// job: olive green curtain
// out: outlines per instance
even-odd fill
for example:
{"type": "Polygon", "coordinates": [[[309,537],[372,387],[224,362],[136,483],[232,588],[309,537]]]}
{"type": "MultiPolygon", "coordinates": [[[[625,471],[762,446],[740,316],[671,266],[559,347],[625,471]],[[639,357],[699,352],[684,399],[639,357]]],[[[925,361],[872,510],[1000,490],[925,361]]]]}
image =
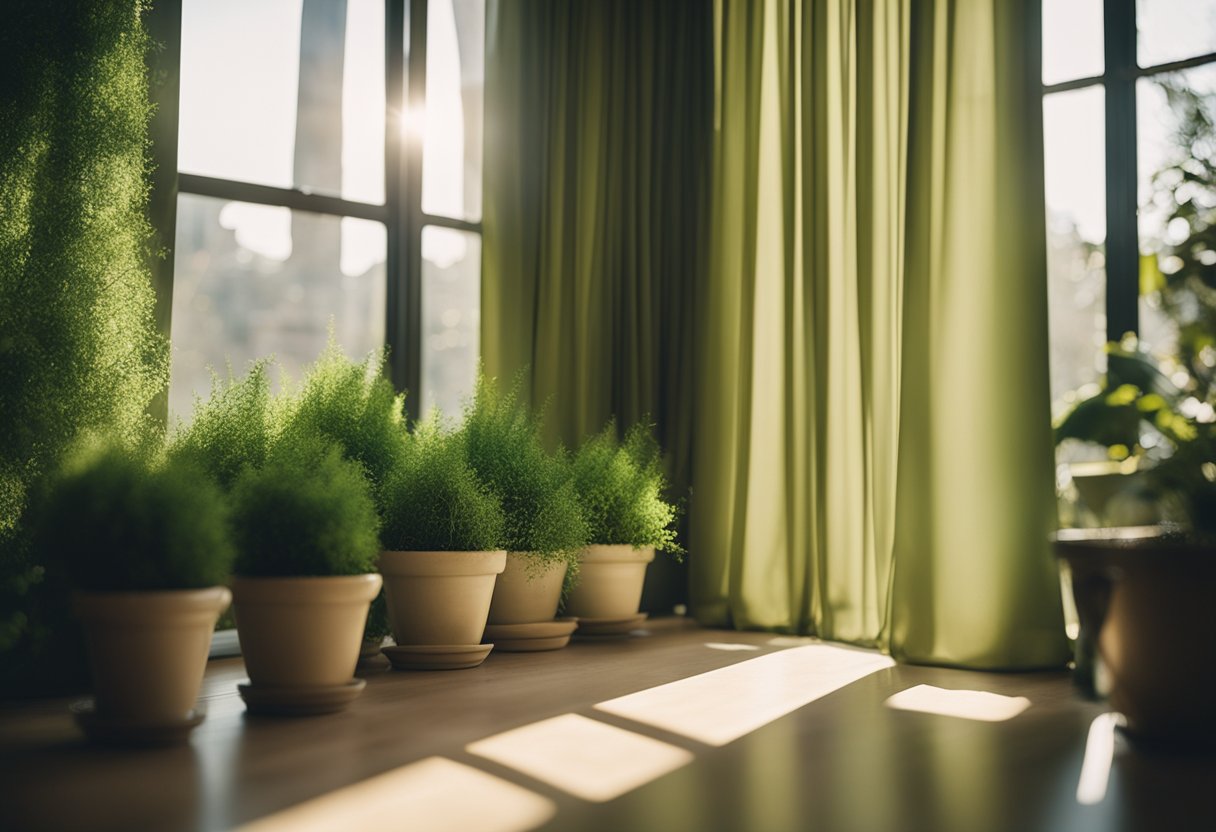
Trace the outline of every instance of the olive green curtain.
{"type": "MultiPolygon", "coordinates": [[[[646,417],[655,421],[677,495],[687,493],[692,436],[694,297],[704,271],[712,107],[711,0],[527,0],[490,0],[487,21],[485,192],[481,352],[487,373],[504,381],[526,371],[525,393],[535,407],[544,407],[550,438],[573,446],[615,417],[622,428],[646,417]]],[[[684,573],[666,558],[653,565],[644,601],[650,609],[668,608],[685,595],[684,573]]]]}
{"type": "Polygon", "coordinates": [[[903,660],[989,668],[1060,666],[1066,657],[1057,578],[1046,541],[1052,519],[1053,482],[1048,393],[1044,239],[1037,5],[988,0],[826,0],[815,3],[718,0],[715,7],[716,96],[711,249],[699,350],[699,374],[694,432],[690,597],[702,621],[803,632],[886,647],[903,660]]]}
{"type": "Polygon", "coordinates": [[[1045,542],[1054,507],[1048,397],[1037,6],[990,0],[717,0],[673,2],[492,2],[488,41],[483,355],[489,372],[504,377],[530,365],[529,394],[536,405],[549,400],[554,435],[573,443],[614,413],[627,422],[647,411],[656,415],[679,482],[691,482],[689,600],[702,622],[798,632],[886,648],[904,660],[993,668],[1060,666],[1066,655],[1056,574],[1045,542]]]}

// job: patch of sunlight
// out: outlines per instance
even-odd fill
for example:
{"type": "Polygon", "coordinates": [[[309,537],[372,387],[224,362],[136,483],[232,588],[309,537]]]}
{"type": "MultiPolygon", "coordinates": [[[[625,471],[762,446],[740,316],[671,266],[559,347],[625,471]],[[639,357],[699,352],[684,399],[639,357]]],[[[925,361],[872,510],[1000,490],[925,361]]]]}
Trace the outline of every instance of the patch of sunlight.
{"type": "Polygon", "coordinates": [[[761,648],[755,645],[736,643],[707,642],[703,645],[710,649],[725,651],[757,651],[761,648]]]}
{"type": "Polygon", "coordinates": [[[649,725],[714,746],[722,746],[757,729],[778,718],[873,673],[895,665],[890,658],[874,652],[816,644],[786,650],[747,660],[737,664],[597,704],[597,709],[649,725]]]}
{"type": "Polygon", "coordinates": [[[693,759],[693,754],[684,749],[576,714],[566,714],[511,730],[470,744],[466,751],[514,769],[586,800],[599,802],[611,800],[686,764],[693,759]]]}
{"type": "Polygon", "coordinates": [[[777,636],[768,640],[767,644],[776,647],[789,647],[802,646],[822,643],[819,639],[807,636],[777,636]]]}
{"type": "Polygon", "coordinates": [[[1076,794],[1076,801],[1083,805],[1095,805],[1101,803],[1106,796],[1115,749],[1115,728],[1123,723],[1122,715],[1115,713],[1106,713],[1098,716],[1091,724],[1087,739],[1086,748],[1076,794]]]}
{"type": "Polygon", "coordinates": [[[1030,700],[1024,697],[1011,697],[984,691],[943,689],[928,685],[919,685],[900,692],[887,699],[885,704],[892,709],[926,713],[980,721],[997,722],[1012,719],[1031,706],[1030,700]]]}
{"type": "Polygon", "coordinates": [[[341,829],[395,829],[408,827],[413,832],[461,832],[474,829],[484,832],[524,832],[542,824],[554,816],[557,807],[551,800],[474,768],[440,757],[431,757],[338,790],[258,820],[241,828],[241,832],[328,832],[341,829]]]}

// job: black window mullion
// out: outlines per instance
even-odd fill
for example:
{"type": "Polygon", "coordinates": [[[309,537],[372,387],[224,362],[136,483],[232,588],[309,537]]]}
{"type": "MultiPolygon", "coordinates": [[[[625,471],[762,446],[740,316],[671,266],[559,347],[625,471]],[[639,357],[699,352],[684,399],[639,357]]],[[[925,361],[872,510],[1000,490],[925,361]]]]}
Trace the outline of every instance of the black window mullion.
{"type": "MultiPolygon", "coordinates": [[[[401,325],[410,336],[401,359],[402,379],[400,385],[411,392],[405,402],[410,416],[414,420],[421,416],[422,286],[421,234],[424,219],[421,208],[423,151],[422,137],[416,123],[403,132],[401,193],[402,201],[403,256],[401,274],[402,282],[401,325]]],[[[427,0],[408,0],[408,44],[405,91],[406,106],[404,116],[416,121],[425,111],[426,102],[427,18],[427,0]]]]}
{"type": "MultiPolygon", "coordinates": [[[[408,276],[407,262],[415,246],[410,242],[406,206],[403,127],[406,109],[405,64],[406,0],[386,0],[386,92],[387,100],[385,173],[386,177],[387,236],[386,289],[386,341],[389,348],[389,371],[392,382],[399,390],[410,389],[406,358],[415,351],[407,321],[408,276]]],[[[409,396],[406,401],[408,405],[417,396],[409,396]]],[[[410,407],[411,416],[416,412],[410,407]]]]}
{"type": "Polygon", "coordinates": [[[386,206],[346,200],[339,197],[305,192],[297,189],[277,187],[180,172],[178,176],[178,192],[216,198],[339,216],[347,216],[364,219],[385,222],[387,217],[386,206]]]}
{"type": "Polygon", "coordinates": [[[1136,81],[1138,75],[1136,57],[1136,0],[1105,0],[1104,21],[1106,121],[1105,127],[1107,232],[1106,237],[1106,315],[1108,340],[1119,340],[1125,333],[1139,331],[1139,248],[1137,214],[1136,81]]]}

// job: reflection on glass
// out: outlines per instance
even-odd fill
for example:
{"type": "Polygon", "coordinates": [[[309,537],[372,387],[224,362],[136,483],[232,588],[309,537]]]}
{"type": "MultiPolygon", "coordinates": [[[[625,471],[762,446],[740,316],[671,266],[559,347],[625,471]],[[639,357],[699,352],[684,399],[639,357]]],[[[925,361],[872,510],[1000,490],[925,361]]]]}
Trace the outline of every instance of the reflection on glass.
{"type": "Polygon", "coordinates": [[[1102,0],[1044,0],[1042,5],[1043,53],[1042,81],[1045,85],[1081,78],[1101,75],[1104,69],[1103,18],[1102,0]]]}
{"type": "Polygon", "coordinates": [[[1044,98],[1045,182],[1047,213],[1051,393],[1057,408],[1065,407],[1072,392],[1087,384],[1095,383],[1104,369],[1105,317],[1105,231],[1104,88],[1091,87],[1078,90],[1051,94],[1044,98]]]}
{"type": "Polygon", "coordinates": [[[480,220],[482,211],[482,141],[484,86],[485,0],[432,0],[428,3],[427,30],[426,112],[423,133],[423,171],[422,210],[430,214],[474,221],[480,220]]]}
{"type": "Polygon", "coordinates": [[[428,225],[422,232],[422,356],[421,403],[424,414],[437,406],[448,417],[457,416],[466,397],[472,392],[479,358],[481,263],[481,238],[477,234],[428,225]]]}
{"type": "Polygon", "coordinates": [[[1145,67],[1216,52],[1216,0],[1137,0],[1138,64],[1145,67]]]}
{"type": "Polygon", "coordinates": [[[190,173],[335,195],[358,201],[382,203],[384,199],[384,3],[375,0],[184,0],[182,7],[181,90],[179,130],[179,169],[190,173]]]}
{"type": "Polygon", "coordinates": [[[331,319],[337,339],[352,357],[360,357],[384,344],[386,231],[380,223],[180,194],[178,208],[173,296],[170,413],[188,419],[195,393],[207,395],[213,369],[223,375],[227,364],[240,374],[251,360],[273,355],[294,378],[324,349],[331,319]]]}
{"type": "Polygon", "coordinates": [[[1178,356],[1201,382],[1216,372],[1216,347],[1210,342],[1216,328],[1216,110],[1216,65],[1206,65],[1182,72],[1151,76],[1137,83],[1141,269],[1141,338],[1158,353],[1178,356]]]}

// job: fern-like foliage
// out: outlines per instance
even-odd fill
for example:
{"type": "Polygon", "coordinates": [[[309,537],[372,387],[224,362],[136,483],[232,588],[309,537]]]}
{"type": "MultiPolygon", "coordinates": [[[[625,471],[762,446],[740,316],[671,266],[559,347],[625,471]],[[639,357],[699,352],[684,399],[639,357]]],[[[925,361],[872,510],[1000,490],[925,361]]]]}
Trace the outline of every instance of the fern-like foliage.
{"type": "Polygon", "coordinates": [[[233,534],[237,549],[236,574],[251,577],[329,576],[362,574],[375,571],[379,523],[368,482],[359,464],[344,458],[339,447],[323,436],[295,433],[277,444],[261,468],[247,467],[236,480],[231,493],[233,534]]]}
{"type": "Polygon", "coordinates": [[[468,448],[469,460],[479,479],[500,498],[506,517],[505,546],[511,551],[530,554],[535,561],[548,562],[563,560],[569,564],[571,579],[577,567],[579,550],[589,541],[589,529],[572,483],[568,455],[561,451],[551,455],[543,447],[539,420],[526,409],[518,394],[518,383],[505,393],[497,392],[493,381],[482,376],[478,381],[473,398],[466,407],[461,433],[468,448]]]}
{"type": "Polygon", "coordinates": [[[386,550],[411,551],[490,551],[504,548],[505,517],[500,499],[481,483],[469,462],[465,436],[445,429],[436,416],[416,427],[395,467],[388,473],[382,493],[383,528],[381,533],[383,546],[386,550]]]}
{"type": "Polygon", "coordinates": [[[146,266],[151,229],[144,213],[148,192],[147,126],[150,114],[145,59],[147,40],[140,18],[145,5],[138,0],[69,0],[50,8],[41,0],[6,0],[0,13],[0,357],[0,652],[29,634],[25,647],[32,653],[58,637],[56,613],[37,623],[26,615],[36,604],[24,595],[43,574],[43,551],[32,547],[26,513],[41,478],[57,468],[76,439],[87,432],[106,433],[132,444],[159,428],[145,415],[149,404],[167,385],[168,350],[154,323],[154,292],[146,266]]]}
{"type": "Polygon", "coordinates": [[[384,375],[384,355],[374,353],[362,362],[354,362],[347,358],[331,334],[328,345],[315,364],[308,369],[284,429],[286,433],[316,433],[327,437],[339,445],[346,457],[362,465],[376,493],[404,450],[406,431],[403,415],[404,398],[384,375]]]}
{"type": "Polygon", "coordinates": [[[209,399],[196,398],[192,419],[188,427],[179,425],[170,443],[169,452],[172,457],[189,459],[202,468],[226,489],[230,489],[245,468],[264,466],[282,431],[284,402],[272,395],[268,373],[270,360],[262,360],[253,364],[245,377],[235,378],[230,371],[226,383],[214,376],[209,399]]]}
{"type": "Polygon", "coordinates": [[[205,473],[187,461],[151,458],[149,453],[111,443],[82,450],[67,462],[62,472],[53,480],[47,499],[38,509],[40,549],[52,557],[52,569],[61,567],[69,584],[86,591],[143,591],[202,588],[227,583],[235,553],[229,537],[227,506],[222,492],[205,473]]]}
{"type": "Polygon", "coordinates": [[[637,424],[627,433],[624,442],[619,441],[615,424],[611,422],[603,431],[587,440],[573,458],[573,474],[577,494],[590,525],[591,542],[598,544],[627,544],[636,547],[650,546],[680,556],[684,552],[677,540],[674,524],[677,517],[676,507],[664,499],[666,484],[660,449],[648,425],[637,424]]]}

